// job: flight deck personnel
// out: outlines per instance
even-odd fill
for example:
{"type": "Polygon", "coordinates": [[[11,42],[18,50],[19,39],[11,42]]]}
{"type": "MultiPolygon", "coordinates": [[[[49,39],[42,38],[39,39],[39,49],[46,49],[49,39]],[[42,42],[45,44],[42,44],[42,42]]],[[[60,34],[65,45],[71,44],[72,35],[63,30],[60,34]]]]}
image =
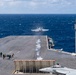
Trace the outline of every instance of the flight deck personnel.
{"type": "Polygon", "coordinates": [[[0,52],[0,57],[2,57],[2,52],[0,52]]]}
{"type": "Polygon", "coordinates": [[[58,63],[55,65],[54,66],[54,67],[59,68],[62,66],[58,63]]]}
{"type": "Polygon", "coordinates": [[[4,55],[3,53],[3,60],[6,56],[5,53],[4,55]]]}

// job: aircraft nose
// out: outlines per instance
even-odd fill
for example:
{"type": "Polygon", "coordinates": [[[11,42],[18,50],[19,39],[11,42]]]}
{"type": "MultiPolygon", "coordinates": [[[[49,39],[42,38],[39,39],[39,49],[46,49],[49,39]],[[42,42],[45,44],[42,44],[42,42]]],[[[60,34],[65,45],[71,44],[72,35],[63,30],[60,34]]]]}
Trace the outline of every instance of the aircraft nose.
{"type": "Polygon", "coordinates": [[[44,71],[44,69],[39,69],[39,71],[44,71]]]}
{"type": "Polygon", "coordinates": [[[47,71],[44,69],[39,69],[39,71],[47,71]]]}

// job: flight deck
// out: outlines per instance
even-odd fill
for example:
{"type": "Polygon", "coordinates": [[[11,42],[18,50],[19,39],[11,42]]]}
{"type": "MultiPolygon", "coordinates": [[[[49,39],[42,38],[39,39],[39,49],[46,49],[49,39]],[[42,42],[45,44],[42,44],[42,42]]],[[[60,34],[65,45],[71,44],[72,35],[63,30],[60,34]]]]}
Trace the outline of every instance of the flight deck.
{"type": "MultiPolygon", "coordinates": [[[[76,69],[76,56],[72,56],[69,52],[68,54],[66,53],[62,53],[64,52],[54,50],[50,48],[49,50],[48,45],[48,37],[46,36],[7,36],[9,37],[1,38],[0,41],[0,52],[2,52],[2,55],[5,55],[4,59],[3,56],[0,56],[0,75],[13,75],[15,74],[16,64],[13,62],[18,61],[21,63],[20,61],[29,61],[29,60],[33,61],[37,60],[35,61],[44,61],[44,60],[49,62],[50,61],[52,60],[52,65],[56,63],[54,62],[57,62],[64,66],[69,67],[67,68],[72,68],[76,69]],[[39,38],[40,40],[40,42],[38,45],[37,43],[36,43],[39,38]],[[38,57],[40,57],[43,59],[38,59],[38,57]],[[40,43],[40,48],[39,48],[39,45],[40,43]],[[39,50],[39,55],[38,52],[38,51],[36,51],[39,50]],[[12,58],[12,54],[14,54],[13,56],[12,58]],[[8,56],[9,55],[11,56],[8,56]]],[[[38,74],[41,75],[46,74],[44,75],[49,75],[51,74],[41,73],[24,73],[21,75],[30,75],[30,74],[34,75],[38,74]]],[[[16,73],[16,75],[19,75],[19,73],[16,73]]]]}

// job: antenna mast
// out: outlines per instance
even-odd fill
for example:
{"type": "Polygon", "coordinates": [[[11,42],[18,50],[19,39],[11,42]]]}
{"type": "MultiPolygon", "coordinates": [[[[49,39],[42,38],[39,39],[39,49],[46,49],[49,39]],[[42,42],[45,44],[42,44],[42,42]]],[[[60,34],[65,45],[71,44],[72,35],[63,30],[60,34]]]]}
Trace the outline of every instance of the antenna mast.
{"type": "Polygon", "coordinates": [[[75,21],[74,27],[75,31],[75,54],[76,52],[76,19],[75,21]]]}

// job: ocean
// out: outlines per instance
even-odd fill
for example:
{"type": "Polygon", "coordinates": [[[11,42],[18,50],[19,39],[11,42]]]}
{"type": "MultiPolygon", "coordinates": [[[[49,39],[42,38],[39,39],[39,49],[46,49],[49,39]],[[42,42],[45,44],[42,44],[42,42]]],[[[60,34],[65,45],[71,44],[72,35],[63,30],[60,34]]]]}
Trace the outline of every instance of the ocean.
{"type": "Polygon", "coordinates": [[[75,33],[74,26],[76,18],[76,15],[72,14],[0,14],[0,38],[2,38],[8,36],[13,36],[17,35],[15,36],[19,35],[17,36],[22,35],[46,35],[50,37],[54,40],[55,47],[53,48],[59,49],[63,48],[64,51],[73,52],[75,52],[75,33]],[[30,29],[34,29],[38,27],[42,27],[46,29],[49,29],[49,31],[45,32],[38,33],[30,31],[32,30],[30,29]]]}

